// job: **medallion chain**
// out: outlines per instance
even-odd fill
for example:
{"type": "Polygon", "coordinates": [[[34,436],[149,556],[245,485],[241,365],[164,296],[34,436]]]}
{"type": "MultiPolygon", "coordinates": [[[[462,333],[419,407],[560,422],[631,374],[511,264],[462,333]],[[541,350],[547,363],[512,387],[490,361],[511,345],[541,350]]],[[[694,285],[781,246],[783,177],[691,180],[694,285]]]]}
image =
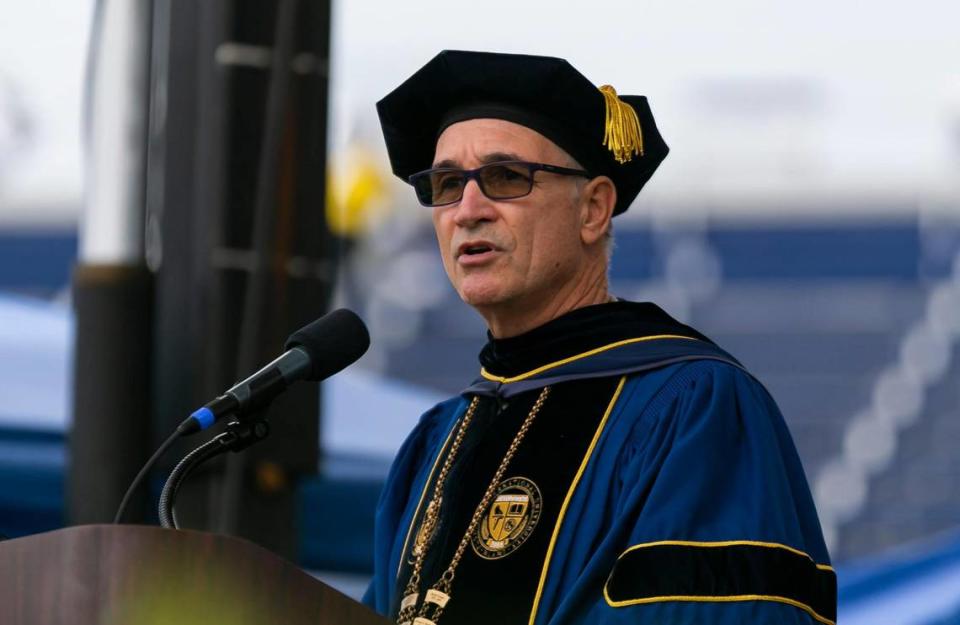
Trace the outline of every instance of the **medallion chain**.
{"type": "Polygon", "coordinates": [[[460,425],[435,485],[413,548],[414,561],[413,568],[405,589],[397,622],[403,625],[436,624],[451,596],[451,589],[457,567],[485,510],[489,505],[512,459],[550,392],[550,386],[544,387],[503,457],[480,502],[474,511],[464,535],[457,547],[449,565],[440,578],[425,594],[423,601],[419,601],[420,577],[427,548],[438,524],[443,487],[470,422],[473,418],[479,399],[474,397],[460,425]]]}

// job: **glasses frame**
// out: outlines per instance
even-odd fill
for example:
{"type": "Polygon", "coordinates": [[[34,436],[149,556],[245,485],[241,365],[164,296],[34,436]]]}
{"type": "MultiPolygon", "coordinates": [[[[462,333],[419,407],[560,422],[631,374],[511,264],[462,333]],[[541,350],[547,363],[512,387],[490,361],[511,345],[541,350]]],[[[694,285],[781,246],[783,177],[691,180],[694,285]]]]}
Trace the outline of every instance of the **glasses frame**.
{"type": "Polygon", "coordinates": [[[470,180],[476,181],[478,187],[485,197],[495,201],[516,199],[527,196],[532,192],[534,185],[534,176],[537,171],[543,171],[559,175],[591,178],[595,177],[586,170],[568,168],[549,164],[515,160],[490,162],[474,169],[464,169],[448,167],[427,169],[410,175],[407,180],[415,189],[417,181],[437,173],[460,173],[464,180],[459,198],[451,201],[435,204],[426,204],[421,199],[419,193],[416,193],[418,201],[422,206],[432,208],[451,205],[462,200],[463,192],[470,180]],[[524,166],[529,170],[530,188],[525,193],[503,197],[494,197],[487,193],[480,175],[481,172],[490,167],[507,165],[524,166]]]}

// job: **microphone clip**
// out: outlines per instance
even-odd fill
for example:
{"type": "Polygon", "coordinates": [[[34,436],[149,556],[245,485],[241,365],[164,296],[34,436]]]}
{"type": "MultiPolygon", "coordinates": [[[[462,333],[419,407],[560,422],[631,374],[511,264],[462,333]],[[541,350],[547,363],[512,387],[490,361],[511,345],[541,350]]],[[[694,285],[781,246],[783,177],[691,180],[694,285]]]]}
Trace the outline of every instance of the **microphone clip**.
{"type": "Polygon", "coordinates": [[[257,412],[255,415],[241,419],[235,419],[228,422],[220,440],[221,444],[228,450],[234,452],[239,452],[264,439],[269,435],[270,429],[269,423],[264,418],[262,412],[257,412]]]}
{"type": "Polygon", "coordinates": [[[263,411],[258,411],[245,420],[233,419],[226,424],[223,432],[192,451],[175,467],[163,487],[158,506],[158,515],[162,527],[180,529],[174,511],[176,497],[181,486],[191,472],[205,462],[228,451],[239,452],[268,437],[270,429],[269,425],[263,417],[263,411]]]}

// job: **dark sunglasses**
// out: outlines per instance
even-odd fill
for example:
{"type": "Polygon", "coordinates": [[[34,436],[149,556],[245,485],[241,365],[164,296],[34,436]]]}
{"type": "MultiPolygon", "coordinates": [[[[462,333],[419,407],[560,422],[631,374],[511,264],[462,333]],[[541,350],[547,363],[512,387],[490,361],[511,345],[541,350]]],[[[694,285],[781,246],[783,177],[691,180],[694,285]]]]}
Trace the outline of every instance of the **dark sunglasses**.
{"type": "Polygon", "coordinates": [[[494,200],[504,200],[520,198],[529,194],[533,188],[535,172],[539,171],[568,176],[592,177],[587,171],[567,168],[547,164],[518,161],[503,161],[488,164],[472,170],[466,170],[454,168],[441,168],[425,170],[412,175],[407,179],[414,188],[420,203],[428,207],[443,206],[461,201],[467,182],[472,179],[476,181],[482,193],[488,198],[494,200]]]}

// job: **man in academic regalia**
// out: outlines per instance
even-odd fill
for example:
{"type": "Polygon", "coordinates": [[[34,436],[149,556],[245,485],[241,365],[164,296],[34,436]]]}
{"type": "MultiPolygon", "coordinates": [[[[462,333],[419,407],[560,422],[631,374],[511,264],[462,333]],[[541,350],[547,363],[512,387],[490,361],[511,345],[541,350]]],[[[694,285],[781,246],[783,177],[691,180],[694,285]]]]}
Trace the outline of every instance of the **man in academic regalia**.
{"type": "Polygon", "coordinates": [[[620,96],[608,84],[598,88],[562,59],[533,56],[444,51],[377,104],[394,173],[411,184],[420,203],[431,208],[444,269],[462,299],[481,314],[490,327],[478,379],[459,395],[427,411],[401,449],[390,472],[376,515],[374,577],[364,602],[400,623],[474,623],[829,624],[836,620],[836,582],[804,473],[783,420],[771,396],[737,361],[701,333],[676,321],[654,304],[619,301],[607,289],[611,218],[625,211],[668,152],[644,96],[620,96]]]}

